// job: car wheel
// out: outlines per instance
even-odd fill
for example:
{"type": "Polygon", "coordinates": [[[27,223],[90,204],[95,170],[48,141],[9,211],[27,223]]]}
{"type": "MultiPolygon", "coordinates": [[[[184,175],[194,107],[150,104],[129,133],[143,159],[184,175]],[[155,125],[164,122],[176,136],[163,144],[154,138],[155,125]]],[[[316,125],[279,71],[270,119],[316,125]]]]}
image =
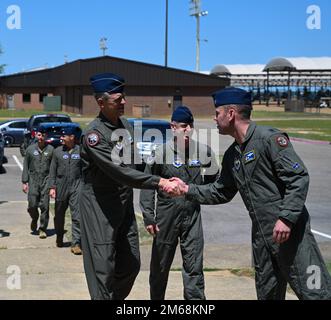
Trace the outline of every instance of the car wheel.
{"type": "Polygon", "coordinates": [[[14,138],[11,136],[5,136],[4,139],[6,148],[7,147],[9,147],[13,145],[14,143],[14,138]]]}

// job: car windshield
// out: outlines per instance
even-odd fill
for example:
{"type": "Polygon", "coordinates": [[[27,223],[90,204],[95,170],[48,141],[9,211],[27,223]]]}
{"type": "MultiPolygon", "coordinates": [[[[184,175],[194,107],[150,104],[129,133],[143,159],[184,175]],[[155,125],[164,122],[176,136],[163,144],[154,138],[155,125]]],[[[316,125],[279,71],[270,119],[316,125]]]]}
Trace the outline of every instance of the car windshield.
{"type": "Polygon", "coordinates": [[[56,122],[67,122],[65,123],[71,122],[71,119],[66,117],[55,117],[49,116],[51,117],[44,117],[36,118],[33,125],[35,127],[39,127],[37,126],[41,123],[56,122]]]}
{"type": "Polygon", "coordinates": [[[143,141],[147,142],[151,141],[151,136],[155,133],[161,132],[163,140],[164,141],[158,141],[161,139],[156,136],[156,138],[154,142],[159,143],[165,143],[169,137],[169,133],[167,137],[167,130],[171,129],[169,128],[171,127],[167,124],[151,125],[147,124],[146,126],[144,123],[142,130],[143,137],[143,141]],[[145,135],[146,131],[148,131],[147,134],[146,133],[145,135]]]}
{"type": "Polygon", "coordinates": [[[158,144],[162,144],[167,142],[167,141],[171,136],[171,134],[167,134],[167,130],[170,130],[170,123],[163,121],[155,121],[135,119],[129,119],[129,123],[130,123],[134,130],[142,130],[142,137],[140,137],[140,133],[139,131],[134,134],[138,135],[135,138],[137,142],[153,142],[158,144]]]}
{"type": "Polygon", "coordinates": [[[63,128],[64,127],[61,126],[57,127],[52,127],[46,128],[47,134],[53,134],[58,135],[56,134],[60,135],[63,128]]]}

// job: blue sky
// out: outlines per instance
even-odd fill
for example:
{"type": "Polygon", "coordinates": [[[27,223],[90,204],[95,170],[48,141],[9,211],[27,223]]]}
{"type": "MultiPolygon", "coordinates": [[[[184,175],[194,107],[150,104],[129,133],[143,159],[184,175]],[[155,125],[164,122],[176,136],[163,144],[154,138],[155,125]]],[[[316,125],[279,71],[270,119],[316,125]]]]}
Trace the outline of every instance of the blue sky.
{"type": "MultiPolygon", "coordinates": [[[[0,64],[8,64],[4,72],[8,74],[46,65],[50,67],[62,64],[66,54],[69,61],[84,58],[100,56],[99,39],[104,36],[108,38],[108,55],[155,64],[164,65],[165,0],[91,0],[2,0],[0,4],[0,43],[4,52],[0,57],[0,64]],[[22,30],[9,30],[6,25],[8,16],[7,7],[14,4],[21,8],[22,30]]],[[[217,64],[229,64],[266,63],[272,58],[278,56],[292,57],[305,56],[311,57],[331,56],[331,0],[280,0],[276,1],[266,0],[202,0],[202,9],[209,12],[208,16],[201,18],[201,38],[209,41],[201,43],[201,70],[209,70],[217,64]],[[318,5],[321,10],[321,30],[310,30],[305,26],[309,16],[306,12],[308,5],[318,5]]],[[[189,16],[189,0],[169,0],[169,33],[168,66],[193,71],[195,67],[195,18],[189,16]]]]}

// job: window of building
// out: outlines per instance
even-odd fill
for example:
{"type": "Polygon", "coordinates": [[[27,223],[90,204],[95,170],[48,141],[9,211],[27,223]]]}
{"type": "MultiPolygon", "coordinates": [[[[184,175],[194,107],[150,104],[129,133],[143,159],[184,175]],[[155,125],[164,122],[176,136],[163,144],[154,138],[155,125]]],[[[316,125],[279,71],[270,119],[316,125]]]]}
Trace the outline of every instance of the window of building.
{"type": "Polygon", "coordinates": [[[23,103],[31,103],[31,94],[23,94],[23,103]]]}

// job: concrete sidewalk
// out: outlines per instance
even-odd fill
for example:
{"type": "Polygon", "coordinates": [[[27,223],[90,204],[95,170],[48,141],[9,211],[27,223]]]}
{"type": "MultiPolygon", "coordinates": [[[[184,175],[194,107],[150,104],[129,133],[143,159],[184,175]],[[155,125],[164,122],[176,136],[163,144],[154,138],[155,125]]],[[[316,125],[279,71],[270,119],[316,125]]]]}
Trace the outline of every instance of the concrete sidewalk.
{"type": "MultiPolygon", "coordinates": [[[[30,234],[30,218],[26,210],[27,202],[5,202],[0,204],[0,233],[4,236],[0,237],[0,299],[30,299],[34,300],[43,299],[50,300],[59,299],[64,300],[90,299],[88,292],[83,267],[82,256],[75,256],[70,253],[70,248],[55,248],[55,237],[52,218],[50,219],[49,230],[49,237],[42,241],[37,235],[30,234]],[[17,266],[21,273],[21,290],[8,290],[7,282],[12,278],[11,266],[17,266]]],[[[206,290],[207,299],[224,300],[232,299],[245,300],[256,300],[254,280],[249,277],[236,275],[227,270],[205,272],[206,290]]],[[[205,252],[205,268],[214,269],[241,268],[250,267],[251,251],[250,246],[236,245],[206,245],[205,252]]],[[[138,300],[149,299],[149,289],[148,282],[151,245],[143,245],[141,251],[142,268],[128,299],[134,299],[138,300]]],[[[181,272],[177,271],[171,271],[167,291],[166,299],[183,300],[182,290],[183,292],[181,272]]],[[[181,260],[177,252],[172,268],[175,270],[181,266],[181,260]]],[[[288,294],[287,299],[297,299],[292,294],[288,294]]]]}

